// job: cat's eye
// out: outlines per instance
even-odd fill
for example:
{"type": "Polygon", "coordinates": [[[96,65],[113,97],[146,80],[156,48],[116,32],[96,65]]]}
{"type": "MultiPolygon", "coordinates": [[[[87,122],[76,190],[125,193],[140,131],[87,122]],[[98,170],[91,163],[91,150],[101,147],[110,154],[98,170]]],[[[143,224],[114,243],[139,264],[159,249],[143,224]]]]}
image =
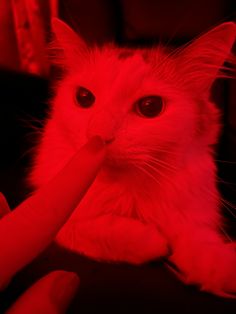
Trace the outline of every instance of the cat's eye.
{"type": "Polygon", "coordinates": [[[78,87],[76,91],[76,96],[75,94],[76,100],[78,104],[79,105],[84,108],[88,108],[92,106],[93,105],[95,101],[95,97],[92,92],[87,89],[83,87],[78,87]]]}
{"type": "Polygon", "coordinates": [[[159,115],[163,112],[164,107],[164,103],[162,97],[153,95],[155,96],[146,96],[139,99],[135,104],[135,111],[141,116],[148,118],[153,118],[159,115]]]}

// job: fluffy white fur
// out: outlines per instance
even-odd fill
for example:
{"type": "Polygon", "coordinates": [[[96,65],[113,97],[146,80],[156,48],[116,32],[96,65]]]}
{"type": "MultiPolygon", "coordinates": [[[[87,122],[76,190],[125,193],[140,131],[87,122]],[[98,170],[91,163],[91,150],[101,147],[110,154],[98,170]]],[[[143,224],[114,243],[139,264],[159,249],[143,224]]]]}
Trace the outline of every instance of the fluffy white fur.
{"type": "Polygon", "coordinates": [[[103,168],[85,197],[58,235],[57,240],[61,245],[95,259],[100,260],[138,264],[164,256],[174,263],[186,282],[200,285],[202,289],[221,295],[236,293],[236,253],[234,244],[229,244],[221,234],[220,197],[216,187],[216,170],[212,145],[216,143],[220,129],[220,112],[209,99],[210,88],[224,62],[228,58],[235,38],[236,28],[234,23],[224,23],[194,41],[186,47],[167,53],[163,47],[133,51],[125,57],[122,55],[123,49],[110,46],[89,48],[68,26],[58,20],[53,23],[60,49],[58,56],[59,62],[63,62],[66,74],[56,88],[56,95],[52,102],[51,109],[35,159],[34,166],[30,178],[35,187],[39,187],[52,178],[85,142],[93,135],[100,135],[106,140],[114,139],[108,146],[108,153],[103,168]],[[164,111],[157,117],[150,119],[142,117],[134,111],[134,103],[140,98],[147,95],[160,95],[165,103],[164,111]],[[76,103],[75,94],[77,86],[82,86],[92,91],[96,98],[95,104],[91,108],[83,109],[76,103]]]}

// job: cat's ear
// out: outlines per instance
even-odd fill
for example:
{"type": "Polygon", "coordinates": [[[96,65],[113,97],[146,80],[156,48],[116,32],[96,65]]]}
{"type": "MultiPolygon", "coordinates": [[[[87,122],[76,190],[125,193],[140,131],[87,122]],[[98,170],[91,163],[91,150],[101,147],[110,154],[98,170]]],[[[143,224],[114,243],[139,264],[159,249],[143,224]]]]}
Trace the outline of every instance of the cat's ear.
{"type": "Polygon", "coordinates": [[[221,75],[220,72],[225,61],[229,61],[230,53],[236,37],[236,24],[232,22],[227,22],[218,26],[196,39],[180,52],[179,58],[180,72],[185,78],[186,83],[191,84],[200,91],[209,89],[216,78],[221,75]]]}
{"type": "Polygon", "coordinates": [[[78,63],[84,56],[87,52],[87,46],[84,40],[73,30],[66,23],[61,20],[57,18],[53,18],[51,22],[52,27],[52,31],[55,37],[52,47],[54,50],[54,59],[55,63],[60,63],[73,64],[74,62],[78,63]]]}

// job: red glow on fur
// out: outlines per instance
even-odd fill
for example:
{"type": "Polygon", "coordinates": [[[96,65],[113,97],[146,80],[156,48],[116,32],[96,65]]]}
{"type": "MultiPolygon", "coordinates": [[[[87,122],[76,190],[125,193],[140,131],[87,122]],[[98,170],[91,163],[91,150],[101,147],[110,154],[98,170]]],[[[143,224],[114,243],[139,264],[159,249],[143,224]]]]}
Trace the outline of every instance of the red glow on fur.
{"type": "Polygon", "coordinates": [[[163,46],[152,50],[137,50],[125,57],[120,57],[121,49],[110,46],[100,48],[88,49],[83,41],[67,26],[56,20],[54,26],[59,46],[60,57],[55,61],[61,63],[67,71],[64,79],[58,84],[56,96],[52,103],[51,111],[35,160],[35,166],[31,175],[31,180],[36,187],[43,186],[54,176],[83,144],[93,135],[100,135],[108,144],[107,155],[102,169],[85,197],[57,236],[57,241],[65,247],[95,259],[100,260],[138,264],[172,254],[169,258],[178,268],[186,282],[200,285],[202,289],[221,295],[236,291],[236,256],[234,245],[228,243],[220,234],[220,200],[216,185],[216,170],[211,145],[217,142],[220,126],[219,111],[209,99],[209,90],[223,63],[228,57],[235,38],[235,24],[229,23],[223,24],[197,39],[184,49],[168,54],[163,46]],[[148,119],[137,114],[133,109],[136,101],[151,94],[159,96],[165,101],[165,110],[159,115],[148,119]],[[79,87],[85,88],[95,96],[95,102],[85,108],[79,105],[75,95],[79,87]]]}

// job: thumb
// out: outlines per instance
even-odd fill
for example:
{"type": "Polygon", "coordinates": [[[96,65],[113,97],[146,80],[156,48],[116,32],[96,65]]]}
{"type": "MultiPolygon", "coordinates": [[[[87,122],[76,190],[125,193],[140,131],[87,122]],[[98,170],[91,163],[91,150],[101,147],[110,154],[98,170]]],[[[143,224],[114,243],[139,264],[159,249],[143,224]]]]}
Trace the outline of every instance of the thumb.
{"type": "Polygon", "coordinates": [[[54,271],[45,276],[38,281],[25,292],[14,304],[6,313],[9,314],[23,314],[27,313],[42,314],[50,314],[65,313],[66,310],[74,296],[77,290],[79,283],[79,278],[75,273],[63,271],[54,271]]]}

